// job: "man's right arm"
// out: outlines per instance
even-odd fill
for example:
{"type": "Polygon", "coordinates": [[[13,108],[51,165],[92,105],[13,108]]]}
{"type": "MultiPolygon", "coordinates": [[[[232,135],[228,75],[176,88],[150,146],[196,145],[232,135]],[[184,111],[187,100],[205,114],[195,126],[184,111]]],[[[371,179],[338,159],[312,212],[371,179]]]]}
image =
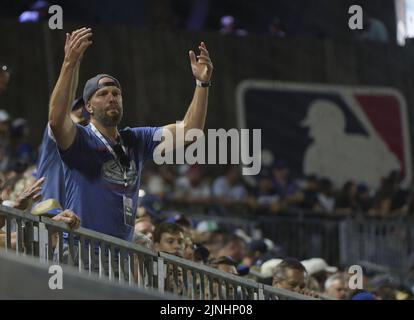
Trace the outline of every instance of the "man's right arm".
{"type": "Polygon", "coordinates": [[[71,106],[74,98],[74,91],[76,91],[75,83],[77,83],[77,78],[79,64],[84,52],[93,43],[88,39],[92,36],[91,29],[83,28],[72,33],[72,35],[67,35],[65,47],[65,56],[59,78],[54,89],[50,100],[49,113],[49,124],[58,145],[60,149],[67,150],[72,144],[75,138],[76,132],[76,127],[70,117],[71,106]]]}

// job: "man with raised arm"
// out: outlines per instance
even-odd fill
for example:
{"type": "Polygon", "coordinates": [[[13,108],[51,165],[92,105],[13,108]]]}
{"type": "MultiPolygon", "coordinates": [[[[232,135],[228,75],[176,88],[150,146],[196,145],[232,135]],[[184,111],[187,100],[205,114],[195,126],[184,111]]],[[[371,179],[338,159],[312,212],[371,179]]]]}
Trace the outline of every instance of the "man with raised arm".
{"type": "MultiPolygon", "coordinates": [[[[90,124],[85,127],[74,124],[70,117],[71,97],[72,87],[76,80],[80,59],[91,43],[92,31],[88,28],[83,28],[67,36],[67,48],[60,75],[50,100],[49,124],[59,148],[62,159],[68,168],[66,178],[66,208],[78,213],[83,227],[127,240],[132,240],[137,205],[141,171],[145,160],[152,158],[154,150],[159,142],[154,139],[155,134],[160,135],[167,129],[175,136],[176,124],[171,124],[160,128],[152,127],[117,129],[123,115],[122,88],[119,81],[111,75],[100,74],[88,80],[84,86],[83,97],[86,109],[90,116],[90,124]]],[[[213,67],[205,43],[200,43],[200,55],[196,56],[193,50],[189,52],[192,71],[197,81],[193,99],[182,122],[185,132],[194,128],[203,129],[207,110],[209,88],[213,67]]]]}

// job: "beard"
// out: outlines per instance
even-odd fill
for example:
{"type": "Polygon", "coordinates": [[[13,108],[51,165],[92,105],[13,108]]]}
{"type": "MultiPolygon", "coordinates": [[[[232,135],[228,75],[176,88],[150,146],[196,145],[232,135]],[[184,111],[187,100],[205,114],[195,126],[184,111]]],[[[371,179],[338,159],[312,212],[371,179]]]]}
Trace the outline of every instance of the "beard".
{"type": "Polygon", "coordinates": [[[123,111],[121,107],[115,107],[118,112],[114,112],[110,111],[113,107],[112,106],[102,109],[98,108],[94,108],[94,116],[96,120],[100,122],[103,126],[108,127],[114,127],[118,126],[122,119],[123,115],[123,111]]]}

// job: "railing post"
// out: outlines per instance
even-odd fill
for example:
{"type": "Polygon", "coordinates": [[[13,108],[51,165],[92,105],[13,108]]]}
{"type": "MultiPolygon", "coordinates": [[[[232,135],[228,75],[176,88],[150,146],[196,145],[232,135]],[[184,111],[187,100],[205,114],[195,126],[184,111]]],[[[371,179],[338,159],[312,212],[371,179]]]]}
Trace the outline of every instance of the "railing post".
{"type": "Polygon", "coordinates": [[[263,300],[265,299],[264,292],[264,285],[259,283],[258,286],[258,295],[257,299],[259,300],[263,300]]]}
{"type": "Polygon", "coordinates": [[[39,257],[40,261],[45,262],[49,261],[48,260],[48,230],[43,222],[39,222],[38,232],[39,248],[39,257]]]}
{"type": "Polygon", "coordinates": [[[157,268],[158,286],[158,291],[162,293],[164,292],[165,279],[164,264],[164,260],[162,257],[158,257],[157,264],[157,268]]]}

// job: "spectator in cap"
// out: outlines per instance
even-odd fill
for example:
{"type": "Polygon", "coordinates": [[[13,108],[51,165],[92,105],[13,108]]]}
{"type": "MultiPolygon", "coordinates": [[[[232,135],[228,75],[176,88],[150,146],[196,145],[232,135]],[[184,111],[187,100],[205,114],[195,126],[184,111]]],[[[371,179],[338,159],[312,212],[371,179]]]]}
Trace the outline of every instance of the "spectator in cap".
{"type": "Polygon", "coordinates": [[[247,246],[247,251],[245,256],[242,262],[244,266],[251,268],[254,266],[260,266],[262,263],[261,257],[262,257],[268,252],[268,248],[264,240],[252,240],[247,246]]]}
{"type": "Polygon", "coordinates": [[[373,204],[373,202],[372,197],[371,197],[369,188],[364,184],[363,185],[362,183],[357,185],[357,202],[358,210],[363,213],[368,213],[373,204]]]}
{"type": "MultiPolygon", "coordinates": [[[[163,137],[174,137],[177,127],[176,123],[161,127],[126,128],[122,130],[118,128],[123,116],[123,91],[119,81],[113,76],[106,74],[98,74],[86,82],[83,92],[85,107],[90,116],[90,124],[85,127],[74,124],[69,115],[70,105],[77,86],[80,63],[85,52],[91,45],[92,29],[83,28],[66,35],[65,56],[60,75],[50,100],[49,124],[58,146],[63,162],[67,165],[68,173],[65,177],[67,185],[77,186],[66,190],[66,206],[80,214],[83,227],[129,241],[133,239],[134,225],[138,204],[138,192],[140,185],[141,170],[146,160],[153,158],[154,154],[159,158],[165,152],[172,151],[177,145],[183,146],[185,142],[168,139],[160,143],[163,137]]],[[[199,47],[200,53],[197,57],[193,50],[189,52],[191,68],[196,84],[193,99],[180,125],[184,125],[184,134],[193,129],[204,129],[210,83],[213,67],[206,45],[202,42],[199,47]]]]}
{"type": "Polygon", "coordinates": [[[321,258],[312,258],[310,259],[301,261],[303,265],[307,271],[308,275],[313,277],[318,281],[320,288],[324,288],[325,280],[326,282],[327,277],[337,272],[338,268],[333,266],[329,266],[325,260],[321,258]]]}
{"type": "Polygon", "coordinates": [[[324,178],[320,180],[319,185],[319,191],[317,195],[318,202],[314,210],[326,213],[333,213],[335,209],[336,204],[336,200],[334,196],[334,191],[332,182],[327,178],[324,178]]]}
{"type": "Polygon", "coordinates": [[[138,210],[138,218],[142,219],[146,219],[152,221],[152,223],[156,223],[160,218],[161,213],[163,209],[163,203],[160,197],[154,195],[148,194],[146,194],[141,198],[140,203],[138,210]]]}
{"type": "Polygon", "coordinates": [[[217,257],[226,256],[230,257],[239,264],[240,263],[241,263],[246,255],[247,250],[247,246],[243,239],[236,235],[229,235],[225,241],[223,247],[217,252],[215,256],[217,257]]]}
{"type": "Polygon", "coordinates": [[[206,204],[210,203],[210,187],[208,183],[204,178],[202,166],[197,165],[190,166],[185,175],[181,177],[176,180],[174,196],[173,197],[175,201],[183,201],[187,203],[191,203],[206,204]]]}
{"type": "Polygon", "coordinates": [[[292,205],[294,206],[300,204],[303,200],[303,194],[301,193],[297,184],[291,177],[289,168],[284,160],[278,160],[273,167],[272,171],[273,177],[273,185],[275,190],[280,197],[284,200],[286,205],[292,205]]]}
{"type": "Polygon", "coordinates": [[[246,190],[240,181],[240,170],[238,166],[234,165],[229,165],[226,174],[217,178],[213,183],[212,188],[212,196],[216,199],[214,200],[224,204],[228,204],[236,202],[241,202],[247,200],[247,192],[246,190]]]}
{"type": "Polygon", "coordinates": [[[191,220],[184,215],[179,213],[169,217],[164,221],[167,222],[172,223],[176,223],[180,225],[183,229],[184,233],[188,235],[191,234],[192,224],[191,220]]]}
{"type": "Polygon", "coordinates": [[[258,177],[258,181],[256,190],[254,190],[253,194],[256,201],[254,207],[257,207],[258,210],[267,212],[270,211],[275,213],[280,211],[283,207],[283,202],[281,201],[281,197],[277,193],[275,189],[273,183],[271,171],[264,168],[260,173],[258,177]]]}
{"type": "Polygon", "coordinates": [[[238,275],[237,268],[236,270],[237,263],[234,259],[228,256],[222,256],[220,257],[211,259],[208,261],[208,265],[212,267],[221,271],[229,273],[234,275],[238,275]]]}
{"type": "Polygon", "coordinates": [[[312,210],[317,206],[318,202],[318,197],[317,197],[319,189],[319,182],[316,176],[315,175],[311,175],[306,177],[306,184],[303,191],[302,190],[303,196],[303,200],[300,206],[301,208],[309,210],[312,210]]]}

